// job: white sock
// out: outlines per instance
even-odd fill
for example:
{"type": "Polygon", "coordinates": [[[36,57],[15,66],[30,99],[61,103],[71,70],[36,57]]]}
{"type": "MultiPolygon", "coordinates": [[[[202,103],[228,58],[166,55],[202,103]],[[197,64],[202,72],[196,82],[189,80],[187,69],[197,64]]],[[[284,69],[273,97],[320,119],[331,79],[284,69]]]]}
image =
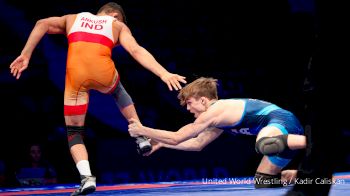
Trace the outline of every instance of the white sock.
{"type": "Polygon", "coordinates": [[[80,174],[81,175],[85,175],[89,176],[93,175],[91,173],[89,162],[88,160],[83,160],[79,161],[76,165],[76,166],[80,174]]]}

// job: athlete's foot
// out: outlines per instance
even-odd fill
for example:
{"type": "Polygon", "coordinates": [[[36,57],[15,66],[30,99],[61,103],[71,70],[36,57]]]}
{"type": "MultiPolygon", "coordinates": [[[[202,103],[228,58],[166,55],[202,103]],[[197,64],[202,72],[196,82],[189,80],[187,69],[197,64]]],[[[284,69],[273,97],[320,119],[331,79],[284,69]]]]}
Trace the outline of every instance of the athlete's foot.
{"type": "Polygon", "coordinates": [[[143,136],[140,136],[136,138],[137,150],[140,155],[142,155],[151,151],[152,150],[152,146],[149,141],[147,137],[143,136]]]}
{"type": "Polygon", "coordinates": [[[80,187],[71,194],[71,196],[80,195],[85,195],[93,193],[96,189],[96,177],[92,176],[83,176],[82,174],[81,179],[81,183],[80,187]]]}

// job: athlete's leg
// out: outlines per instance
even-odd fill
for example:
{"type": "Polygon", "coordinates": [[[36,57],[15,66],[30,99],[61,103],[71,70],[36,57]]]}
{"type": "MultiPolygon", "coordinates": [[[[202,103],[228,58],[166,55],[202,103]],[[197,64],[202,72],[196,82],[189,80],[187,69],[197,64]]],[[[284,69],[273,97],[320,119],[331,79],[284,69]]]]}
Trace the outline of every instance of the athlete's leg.
{"type": "Polygon", "coordinates": [[[132,100],[129,98],[130,101],[124,101],[128,104],[122,105],[118,104],[118,101],[120,101],[120,99],[117,99],[115,95],[113,93],[113,98],[114,98],[117,104],[120,111],[125,118],[125,119],[129,121],[132,118],[139,120],[139,118],[137,114],[136,109],[132,100]]]}
{"type": "MultiPolygon", "coordinates": [[[[82,160],[88,160],[88,154],[85,145],[83,141],[85,128],[84,125],[85,118],[85,114],[81,115],[77,115],[65,116],[65,120],[67,129],[68,139],[68,144],[70,148],[70,152],[74,161],[76,164],[82,160]]],[[[90,174],[91,176],[91,172],[89,170],[90,174]]],[[[83,175],[85,174],[80,174],[83,175]]]]}
{"type": "Polygon", "coordinates": [[[297,170],[293,169],[285,170],[281,171],[283,167],[278,166],[271,161],[268,156],[264,156],[261,161],[257,169],[255,177],[255,187],[258,188],[274,188],[283,186],[294,183],[297,175],[297,170]]]}
{"type": "Polygon", "coordinates": [[[81,186],[70,195],[85,195],[94,192],[96,188],[96,178],[92,175],[88,158],[88,153],[84,143],[85,125],[84,127],[88,103],[88,93],[86,89],[82,87],[78,88],[79,92],[70,86],[70,83],[66,83],[64,102],[64,114],[67,131],[69,149],[72,157],[75,163],[80,175],[81,181],[81,186]]]}
{"type": "Polygon", "coordinates": [[[264,156],[261,161],[257,169],[255,177],[255,188],[268,188],[281,187],[287,181],[282,181],[281,170],[290,162],[292,154],[289,157],[288,136],[288,132],[282,130],[276,126],[265,126],[259,133],[256,140],[256,150],[262,154],[267,155],[265,154],[271,153],[274,155],[287,151],[286,157],[268,156],[264,156]]]}
{"type": "Polygon", "coordinates": [[[255,188],[271,188],[282,187],[283,185],[282,181],[281,180],[281,172],[282,168],[272,163],[267,156],[263,156],[263,157],[256,171],[256,173],[254,177],[254,182],[255,188]]]}
{"type": "MultiPolygon", "coordinates": [[[[132,118],[139,120],[134,104],[130,96],[124,88],[120,81],[120,79],[117,70],[113,69],[113,75],[103,77],[100,75],[92,81],[89,82],[89,88],[94,89],[106,94],[111,94],[114,99],[116,104],[123,115],[128,122],[132,118]]],[[[150,143],[146,137],[140,136],[136,138],[137,148],[138,151],[141,155],[150,151],[152,147],[150,143]]]]}
{"type": "MultiPolygon", "coordinates": [[[[64,114],[67,131],[69,149],[73,159],[76,164],[83,160],[88,160],[88,154],[83,141],[84,133],[85,129],[84,124],[85,126],[85,118],[87,110],[88,102],[89,97],[88,92],[83,86],[77,87],[72,86],[70,81],[66,81],[66,86],[64,96],[64,114]]],[[[87,173],[91,175],[91,171],[84,171],[87,173]]]]}
{"type": "Polygon", "coordinates": [[[274,155],[282,152],[288,150],[293,150],[304,149],[306,146],[306,138],[304,135],[290,134],[286,131],[284,127],[278,126],[279,127],[273,126],[269,126],[264,127],[259,133],[256,139],[256,150],[260,153],[266,155],[274,155]]]}
{"type": "Polygon", "coordinates": [[[291,150],[304,149],[306,148],[306,137],[305,135],[289,134],[288,135],[288,140],[287,142],[288,146],[291,150]]]}
{"type": "Polygon", "coordinates": [[[268,157],[269,156],[263,156],[263,157],[257,169],[257,172],[259,172],[272,175],[276,175],[280,173],[281,173],[282,169],[282,167],[279,167],[271,162],[268,157]]]}
{"type": "Polygon", "coordinates": [[[281,176],[282,181],[286,182],[289,184],[294,184],[297,177],[298,169],[300,163],[304,155],[306,150],[304,149],[302,150],[298,150],[297,154],[293,157],[291,161],[282,169],[281,176]]]}
{"type": "MultiPolygon", "coordinates": [[[[124,88],[120,81],[119,81],[115,88],[114,88],[112,92],[110,92],[115,100],[116,104],[125,118],[129,121],[132,118],[139,120],[134,104],[130,96],[124,88]]],[[[152,147],[150,143],[146,137],[140,136],[136,138],[137,148],[137,149],[140,154],[144,154],[152,150],[152,147]]]]}
{"type": "Polygon", "coordinates": [[[264,155],[275,155],[282,152],[287,148],[288,148],[288,133],[287,131],[284,135],[282,131],[282,130],[278,128],[275,126],[265,126],[258,134],[256,140],[256,145],[255,147],[257,152],[264,155]]]}

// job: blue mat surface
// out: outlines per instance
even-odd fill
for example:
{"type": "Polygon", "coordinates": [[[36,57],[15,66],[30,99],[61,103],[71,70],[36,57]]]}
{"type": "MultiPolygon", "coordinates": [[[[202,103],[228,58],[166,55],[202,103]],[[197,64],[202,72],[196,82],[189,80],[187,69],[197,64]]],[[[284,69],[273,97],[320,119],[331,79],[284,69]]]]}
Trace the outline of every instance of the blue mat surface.
{"type": "MultiPolygon", "coordinates": [[[[286,186],[281,188],[267,189],[254,189],[253,182],[251,177],[246,178],[201,179],[203,181],[165,182],[159,183],[137,184],[105,185],[98,184],[97,191],[90,195],[113,195],[144,196],[152,196],[156,195],[169,196],[175,195],[180,196],[223,196],[242,195],[246,196],[255,195],[267,196],[274,195],[284,195],[292,186],[286,186]]],[[[78,184],[66,184],[61,185],[27,188],[8,188],[0,189],[0,196],[9,195],[48,195],[52,196],[57,195],[68,195],[78,187],[78,184]]],[[[338,173],[334,175],[333,184],[330,191],[330,196],[345,195],[350,195],[350,172],[345,172],[343,173],[338,173]]],[[[321,178],[318,184],[327,183],[330,181],[321,181],[321,178]]],[[[304,183],[300,181],[299,183],[304,183]]]]}

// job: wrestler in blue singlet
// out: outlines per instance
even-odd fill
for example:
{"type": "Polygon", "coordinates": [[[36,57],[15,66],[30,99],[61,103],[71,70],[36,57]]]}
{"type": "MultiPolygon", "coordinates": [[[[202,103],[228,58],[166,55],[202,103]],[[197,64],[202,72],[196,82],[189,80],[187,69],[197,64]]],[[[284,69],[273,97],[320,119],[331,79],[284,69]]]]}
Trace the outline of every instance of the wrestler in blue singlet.
{"type": "MultiPolygon", "coordinates": [[[[254,99],[239,99],[245,101],[245,105],[244,112],[240,121],[230,126],[226,126],[216,127],[230,133],[235,134],[254,135],[258,135],[261,129],[267,126],[274,126],[281,130],[283,134],[294,134],[303,135],[304,131],[298,119],[294,115],[294,114],[286,110],[281,108],[276,105],[265,101],[254,99]]],[[[269,156],[269,160],[279,167],[284,167],[289,163],[291,159],[283,157],[275,156],[269,156]]],[[[294,157],[294,151],[291,151],[290,158],[294,157]]]]}

